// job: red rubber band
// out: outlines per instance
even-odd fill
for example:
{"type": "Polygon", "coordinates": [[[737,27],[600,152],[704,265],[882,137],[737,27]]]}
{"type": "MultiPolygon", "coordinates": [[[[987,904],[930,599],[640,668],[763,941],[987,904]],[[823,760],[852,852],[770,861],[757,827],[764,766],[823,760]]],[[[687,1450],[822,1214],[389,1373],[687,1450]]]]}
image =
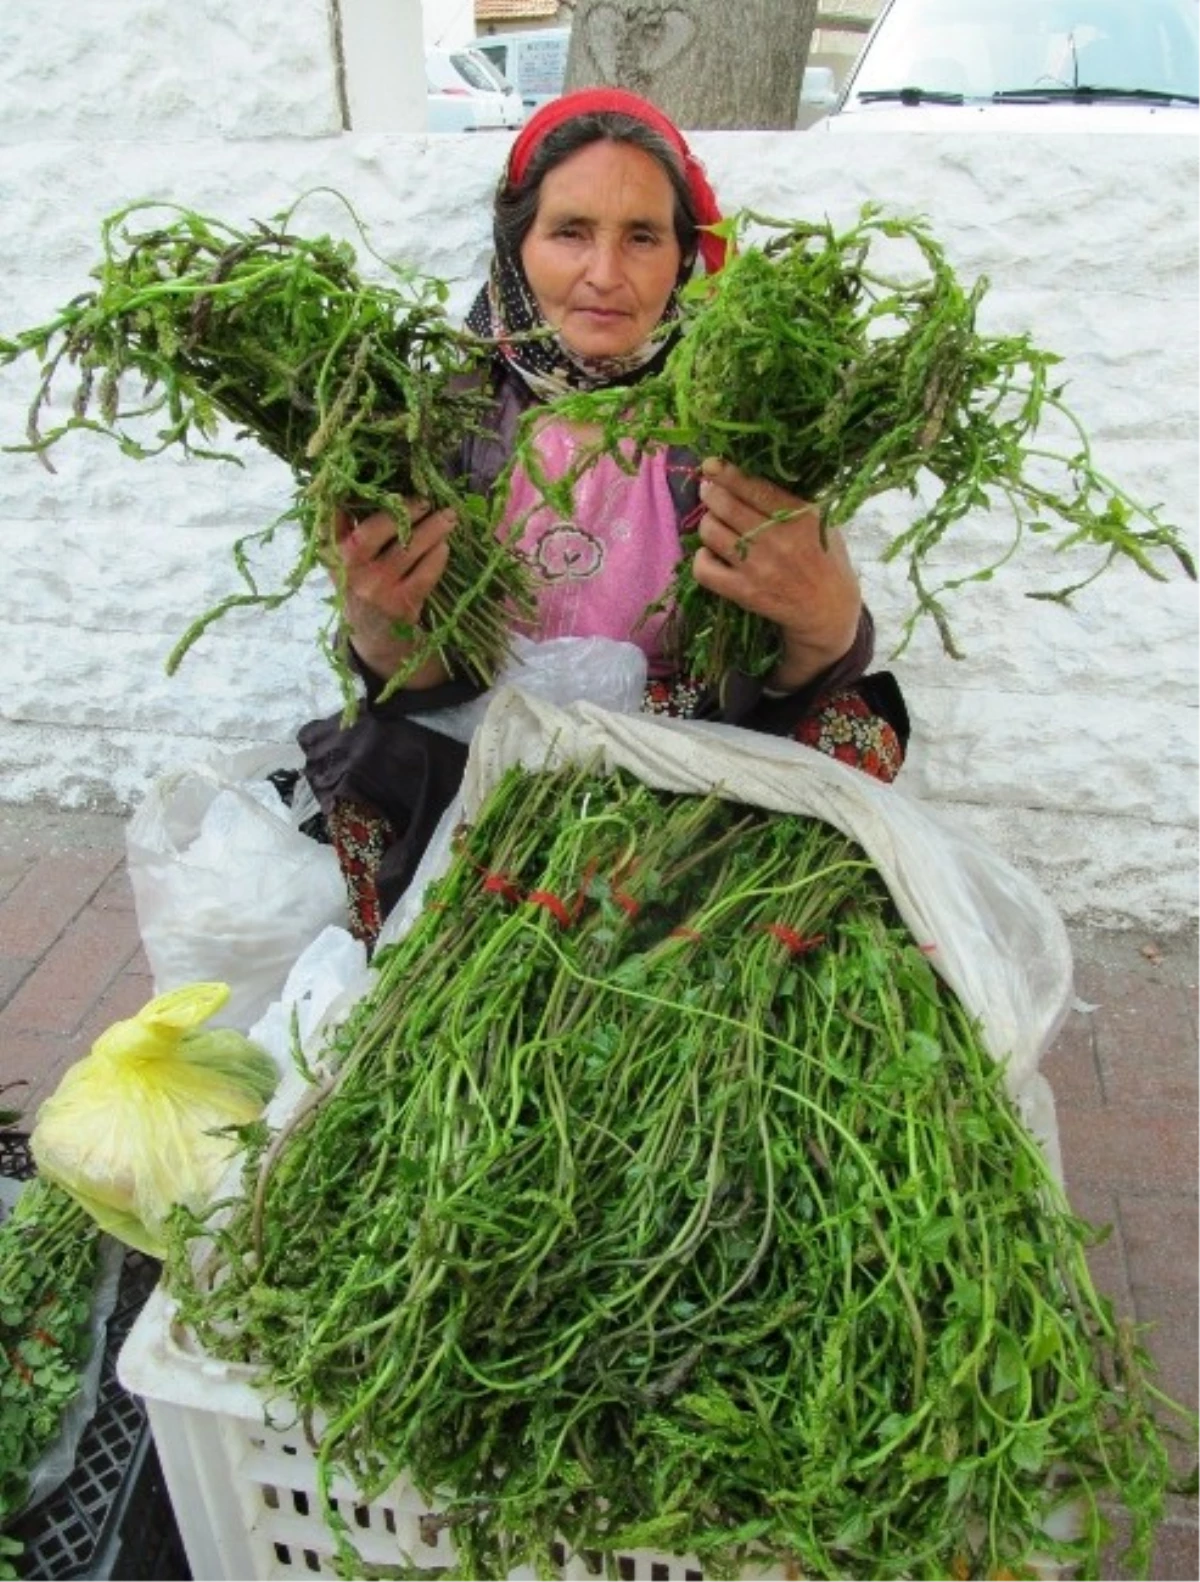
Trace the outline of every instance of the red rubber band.
{"type": "Polygon", "coordinates": [[[531,903],[543,906],[553,915],[563,928],[569,928],[573,920],[570,912],[561,898],[547,891],[532,891],[526,899],[531,903]]]}
{"type": "Polygon", "coordinates": [[[825,935],[805,936],[785,924],[776,923],[761,925],[761,929],[781,941],[792,955],[804,955],[818,948],[825,940],[825,935]]]}
{"type": "Polygon", "coordinates": [[[508,901],[515,903],[520,900],[520,893],[518,887],[511,877],[501,873],[486,873],[482,879],[481,886],[484,892],[498,894],[508,901]]]}

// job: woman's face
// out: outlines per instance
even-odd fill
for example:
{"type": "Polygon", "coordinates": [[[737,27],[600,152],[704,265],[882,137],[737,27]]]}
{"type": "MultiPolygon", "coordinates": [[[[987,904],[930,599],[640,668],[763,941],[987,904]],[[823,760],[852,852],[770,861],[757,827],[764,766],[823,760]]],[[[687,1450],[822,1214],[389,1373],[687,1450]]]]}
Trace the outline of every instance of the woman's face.
{"type": "Polygon", "coordinates": [[[674,226],[674,194],[669,177],[653,156],[629,144],[599,141],[586,145],[549,171],[541,183],[536,217],[520,248],[523,267],[545,321],[558,330],[573,353],[591,359],[626,355],[641,345],[658,323],[678,277],[682,257],[674,226]]]}

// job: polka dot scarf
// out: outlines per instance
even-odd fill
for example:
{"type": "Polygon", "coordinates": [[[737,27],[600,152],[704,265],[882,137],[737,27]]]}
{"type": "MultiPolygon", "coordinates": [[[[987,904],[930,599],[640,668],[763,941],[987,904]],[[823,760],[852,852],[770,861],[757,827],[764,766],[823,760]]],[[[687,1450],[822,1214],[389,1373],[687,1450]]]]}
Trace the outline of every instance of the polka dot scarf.
{"type": "Polygon", "coordinates": [[[673,340],[669,327],[678,314],[677,292],[673,291],[660,322],[660,331],[627,355],[593,359],[581,357],[567,346],[560,334],[550,330],[539,309],[519,258],[498,244],[486,285],[480,290],[466,318],[467,328],[474,334],[497,341],[498,354],[540,399],[549,400],[573,390],[592,390],[615,384],[628,384],[662,366],[673,340]]]}

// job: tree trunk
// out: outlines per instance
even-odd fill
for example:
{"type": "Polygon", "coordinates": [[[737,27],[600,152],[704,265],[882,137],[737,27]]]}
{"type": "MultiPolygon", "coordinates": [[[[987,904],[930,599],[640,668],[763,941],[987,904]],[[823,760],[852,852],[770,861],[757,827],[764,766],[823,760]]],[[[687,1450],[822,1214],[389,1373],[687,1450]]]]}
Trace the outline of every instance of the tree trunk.
{"type": "Polygon", "coordinates": [[[816,18],[818,0],[576,0],[565,87],[621,86],[649,98],[684,129],[792,129],[796,126],[801,82],[816,18]]]}

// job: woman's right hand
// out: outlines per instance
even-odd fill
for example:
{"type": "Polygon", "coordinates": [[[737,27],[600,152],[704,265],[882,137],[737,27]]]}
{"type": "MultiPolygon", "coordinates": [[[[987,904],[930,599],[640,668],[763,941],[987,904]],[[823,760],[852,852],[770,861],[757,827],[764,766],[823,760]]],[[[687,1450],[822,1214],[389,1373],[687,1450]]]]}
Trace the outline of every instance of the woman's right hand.
{"type": "MultiPolygon", "coordinates": [[[[332,553],[342,564],[330,566],[331,574],[344,588],[344,614],[348,638],[362,663],[384,681],[390,678],[413,653],[416,643],[395,634],[395,624],[418,625],[425,603],[445,571],[449,556],[447,540],[456,522],[452,509],[431,511],[427,503],[416,499],[406,502],[413,525],[406,543],[399,541],[395,519],[379,512],[356,521],[348,511],[338,509],[333,522],[332,553]]],[[[404,686],[417,689],[438,685],[449,677],[445,665],[434,655],[409,677],[404,686]]]]}

